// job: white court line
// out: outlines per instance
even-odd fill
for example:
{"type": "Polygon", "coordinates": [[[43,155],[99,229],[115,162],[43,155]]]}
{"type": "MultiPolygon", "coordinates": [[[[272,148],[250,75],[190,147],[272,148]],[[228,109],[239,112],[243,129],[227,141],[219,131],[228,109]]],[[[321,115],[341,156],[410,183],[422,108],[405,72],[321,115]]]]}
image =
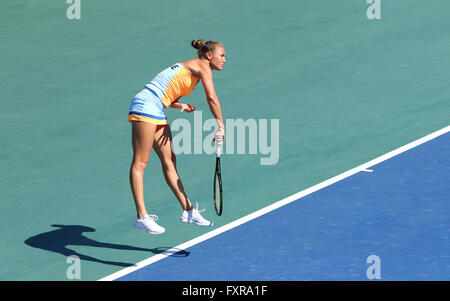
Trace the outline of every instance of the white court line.
{"type": "Polygon", "coordinates": [[[288,197],[261,209],[241,218],[216,229],[177,246],[160,254],[155,255],[138,263],[133,266],[125,268],[106,277],[99,279],[99,281],[112,281],[137,270],[161,260],[177,252],[188,248],[236,227],[292,202],[326,187],[362,171],[368,170],[368,168],[379,163],[389,159],[424,143],[440,136],[450,131],[450,125],[444,128],[408,144],[394,150],[386,154],[345,172],[309,188],[288,197]]]}

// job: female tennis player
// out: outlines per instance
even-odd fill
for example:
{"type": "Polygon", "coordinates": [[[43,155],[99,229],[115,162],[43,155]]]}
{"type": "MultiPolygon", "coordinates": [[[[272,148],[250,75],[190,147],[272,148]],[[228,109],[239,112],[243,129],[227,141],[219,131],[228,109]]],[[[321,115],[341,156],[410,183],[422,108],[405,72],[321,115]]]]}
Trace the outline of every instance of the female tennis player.
{"type": "Polygon", "coordinates": [[[165,232],[164,228],[155,222],[159,219],[155,214],[149,215],[145,207],[143,181],[144,171],[153,147],[160,160],[165,179],[183,209],[180,219],[182,222],[191,223],[202,226],[212,226],[213,223],[203,218],[198,209],[198,205],[194,208],[185,191],[176,168],[176,157],[172,150],[172,134],[164,111],[168,106],[186,112],[192,112],[197,108],[193,105],[179,102],[180,97],[187,96],[193,91],[199,80],[201,80],[211,112],[218,123],[218,129],[215,134],[216,143],[221,144],[225,138],[225,132],[220,103],[214,88],[212,70],[222,70],[226,61],[225,49],[221,43],[214,41],[192,40],[191,45],[197,49],[198,58],[192,59],[174,64],[161,72],[152,80],[132,99],[129,111],[128,122],[132,123],[132,136],[133,158],[130,170],[130,182],[137,213],[134,227],[152,234],[160,234],[165,232]]]}

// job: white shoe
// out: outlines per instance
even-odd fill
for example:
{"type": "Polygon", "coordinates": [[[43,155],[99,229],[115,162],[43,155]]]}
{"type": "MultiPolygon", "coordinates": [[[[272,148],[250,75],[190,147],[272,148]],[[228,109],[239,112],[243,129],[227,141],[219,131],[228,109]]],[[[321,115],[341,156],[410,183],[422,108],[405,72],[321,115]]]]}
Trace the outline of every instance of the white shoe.
{"type": "Polygon", "coordinates": [[[153,234],[161,234],[165,232],[165,228],[162,227],[158,225],[154,220],[158,220],[158,216],[154,215],[147,215],[142,218],[138,218],[135,220],[134,227],[139,230],[144,230],[148,233],[153,234]]]}
{"type": "Polygon", "coordinates": [[[184,210],[180,219],[182,222],[191,223],[202,226],[207,226],[211,227],[213,226],[213,222],[207,221],[209,220],[204,219],[200,213],[201,212],[205,211],[205,209],[203,209],[199,211],[198,208],[198,203],[196,203],[196,207],[189,211],[184,210]]]}

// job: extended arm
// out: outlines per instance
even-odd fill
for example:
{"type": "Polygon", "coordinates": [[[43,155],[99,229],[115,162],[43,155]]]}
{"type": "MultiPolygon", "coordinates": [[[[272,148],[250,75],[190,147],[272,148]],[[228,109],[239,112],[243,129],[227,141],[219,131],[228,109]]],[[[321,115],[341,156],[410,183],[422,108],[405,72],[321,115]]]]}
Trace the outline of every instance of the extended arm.
{"type": "Polygon", "coordinates": [[[207,68],[201,71],[200,75],[205,92],[207,102],[209,106],[211,112],[215,118],[218,123],[219,128],[224,128],[223,116],[222,117],[221,106],[219,100],[215,92],[213,80],[212,73],[211,69],[207,68]]]}

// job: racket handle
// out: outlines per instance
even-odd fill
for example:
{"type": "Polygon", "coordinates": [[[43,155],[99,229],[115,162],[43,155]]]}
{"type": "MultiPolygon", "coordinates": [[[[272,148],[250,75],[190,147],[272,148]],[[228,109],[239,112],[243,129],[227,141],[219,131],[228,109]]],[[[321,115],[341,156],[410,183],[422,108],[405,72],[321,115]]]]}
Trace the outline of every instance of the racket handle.
{"type": "Polygon", "coordinates": [[[219,157],[221,156],[222,145],[220,144],[216,144],[216,156],[219,157]]]}

